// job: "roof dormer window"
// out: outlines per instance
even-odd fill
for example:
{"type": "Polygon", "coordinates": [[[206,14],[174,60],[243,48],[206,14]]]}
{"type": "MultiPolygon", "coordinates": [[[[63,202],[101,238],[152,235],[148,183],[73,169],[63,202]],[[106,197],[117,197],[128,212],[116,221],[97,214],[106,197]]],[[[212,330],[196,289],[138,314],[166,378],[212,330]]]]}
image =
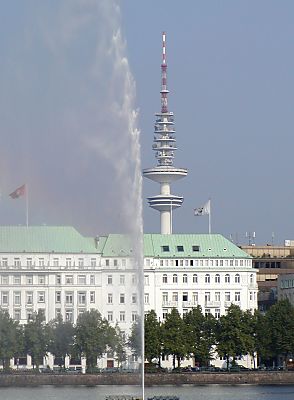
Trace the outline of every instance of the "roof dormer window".
{"type": "Polygon", "coordinates": [[[184,251],[184,247],[182,245],[178,245],[180,246],[177,246],[177,251],[179,252],[183,252],[184,251]]]}
{"type": "Polygon", "coordinates": [[[200,246],[196,245],[193,245],[192,247],[192,251],[195,252],[199,252],[200,250],[200,246]]]}
{"type": "Polygon", "coordinates": [[[162,247],[162,251],[165,252],[169,252],[169,246],[167,245],[163,245],[162,247]]]}

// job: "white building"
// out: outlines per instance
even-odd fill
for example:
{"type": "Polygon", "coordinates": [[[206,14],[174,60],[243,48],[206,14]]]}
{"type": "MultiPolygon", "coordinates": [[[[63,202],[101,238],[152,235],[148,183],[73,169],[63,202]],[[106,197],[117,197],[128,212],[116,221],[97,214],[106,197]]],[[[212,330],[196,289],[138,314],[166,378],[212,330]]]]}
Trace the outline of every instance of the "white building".
{"type": "MultiPolygon", "coordinates": [[[[122,330],[128,333],[137,316],[139,308],[138,273],[134,268],[132,246],[128,236],[112,234],[97,238],[84,237],[71,227],[57,227],[42,226],[38,227],[0,227],[0,307],[8,311],[13,318],[24,324],[39,309],[43,310],[47,322],[60,314],[66,319],[75,323],[78,315],[87,310],[96,309],[113,325],[118,322],[122,330]]],[[[257,309],[257,295],[256,272],[252,267],[251,257],[221,235],[215,234],[144,234],[144,292],[145,312],[154,309],[162,322],[171,308],[177,308],[182,315],[193,307],[200,305],[205,313],[211,313],[217,318],[225,313],[231,303],[238,304],[242,310],[257,309]]]]}

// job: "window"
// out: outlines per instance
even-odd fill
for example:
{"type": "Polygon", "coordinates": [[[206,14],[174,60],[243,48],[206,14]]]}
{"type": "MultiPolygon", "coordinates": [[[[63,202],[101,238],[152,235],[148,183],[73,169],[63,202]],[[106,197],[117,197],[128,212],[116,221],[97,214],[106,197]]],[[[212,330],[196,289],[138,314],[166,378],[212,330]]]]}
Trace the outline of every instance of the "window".
{"type": "Polygon", "coordinates": [[[14,316],[14,320],[19,321],[20,321],[21,317],[21,310],[17,309],[15,309],[13,314],[14,316]]]}
{"type": "Polygon", "coordinates": [[[149,293],[145,293],[144,296],[144,304],[149,304],[149,293]]]}
{"type": "Polygon", "coordinates": [[[4,285],[8,285],[9,283],[9,276],[7,275],[2,275],[1,280],[1,284],[4,285]]]}
{"type": "Polygon", "coordinates": [[[227,274],[225,276],[225,283],[230,283],[230,276],[231,275],[227,274]]]}
{"type": "Polygon", "coordinates": [[[235,276],[235,283],[240,283],[240,276],[241,275],[237,274],[235,276]]]}
{"type": "Polygon", "coordinates": [[[145,275],[144,278],[144,285],[147,286],[149,285],[149,275],[145,275]]]}
{"type": "Polygon", "coordinates": [[[220,292],[215,292],[215,300],[216,302],[220,302],[220,292]]]}
{"type": "Polygon", "coordinates": [[[210,309],[205,309],[205,312],[204,313],[206,317],[210,315],[211,314],[210,309]]]}
{"type": "Polygon", "coordinates": [[[95,275],[90,275],[90,285],[95,285],[95,275]]]}
{"type": "Polygon", "coordinates": [[[120,294],[120,304],[124,304],[125,302],[125,294],[120,294]]]}
{"type": "Polygon", "coordinates": [[[179,252],[183,252],[184,251],[184,247],[182,245],[178,245],[177,247],[177,251],[179,252]]]}
{"type": "Polygon", "coordinates": [[[221,275],[217,274],[215,276],[215,283],[220,283],[220,276],[221,275]]]}
{"type": "Polygon", "coordinates": [[[168,314],[168,310],[167,309],[163,309],[162,312],[162,317],[164,321],[166,319],[168,314]]]}
{"type": "Polygon", "coordinates": [[[31,309],[27,309],[26,312],[26,316],[28,321],[32,320],[33,316],[33,310],[31,309]]]}
{"type": "Polygon", "coordinates": [[[197,274],[193,274],[193,283],[198,283],[198,278],[197,274]]]}
{"type": "Polygon", "coordinates": [[[138,319],[138,317],[137,312],[132,312],[132,322],[136,322],[138,319]]]}
{"type": "Polygon", "coordinates": [[[218,319],[220,318],[220,309],[215,309],[215,318],[218,319]]]}
{"type": "Polygon", "coordinates": [[[19,275],[14,275],[13,278],[13,284],[18,285],[22,284],[21,283],[21,276],[19,275]]]}
{"type": "Polygon", "coordinates": [[[72,263],[72,262],[71,258],[66,258],[66,267],[71,267],[72,263]]]}
{"type": "Polygon", "coordinates": [[[183,277],[183,283],[188,283],[188,278],[187,274],[184,274],[183,277]]]}
{"type": "Polygon", "coordinates": [[[220,266],[223,266],[223,260],[220,260],[220,266]]]}
{"type": "Polygon", "coordinates": [[[57,303],[61,303],[61,293],[62,292],[58,291],[56,292],[55,293],[55,302],[57,303]]]}
{"type": "Polygon", "coordinates": [[[86,275],[78,275],[78,284],[81,285],[86,285],[86,275]]]}
{"type": "Polygon", "coordinates": [[[14,266],[16,267],[20,267],[21,266],[20,259],[19,258],[15,258],[14,261],[14,266]]]}
{"type": "Polygon", "coordinates": [[[230,292],[225,292],[225,300],[226,302],[230,302],[230,292]]]}
{"type": "Polygon", "coordinates": [[[181,260],[183,259],[179,260],[180,266],[183,266],[183,260],[181,260]]]}
{"type": "MultiPolygon", "coordinates": [[[[32,258],[27,258],[26,262],[27,266],[28,267],[32,267],[33,263],[32,265],[32,258]]],[[[44,263],[44,258],[43,261],[44,263]]]]}
{"type": "Polygon", "coordinates": [[[91,267],[96,267],[96,259],[95,258],[91,258],[91,267]]]}
{"type": "Polygon", "coordinates": [[[146,261],[145,262],[147,267],[150,267],[150,259],[146,259],[146,261]]]}
{"type": "Polygon", "coordinates": [[[113,262],[114,267],[117,267],[118,265],[118,260],[116,259],[114,259],[113,262]]]}
{"type": "Polygon", "coordinates": [[[172,301],[174,302],[178,302],[178,292],[173,292],[172,295],[172,301]]]}
{"type": "Polygon", "coordinates": [[[250,301],[254,300],[253,299],[253,292],[250,291],[249,296],[250,301]]]}
{"type": "Polygon", "coordinates": [[[19,292],[14,292],[14,305],[21,305],[21,293],[19,292]]]}
{"type": "Polygon", "coordinates": [[[73,304],[73,292],[65,292],[65,300],[66,304],[73,304]]]}
{"type": "Polygon", "coordinates": [[[173,274],[173,283],[178,283],[178,279],[177,274],[173,274]]]}
{"type": "Polygon", "coordinates": [[[108,293],[107,298],[107,302],[108,304],[112,304],[113,302],[113,294],[112,293],[108,293]]]}
{"type": "Polygon", "coordinates": [[[113,312],[111,311],[110,310],[107,314],[107,318],[108,322],[113,322],[113,312]]]}
{"type": "Polygon", "coordinates": [[[160,261],[160,266],[164,266],[164,263],[162,259],[160,261]]]}
{"type": "Polygon", "coordinates": [[[169,252],[169,246],[167,245],[163,245],[162,248],[162,252],[169,252]]]}
{"type": "Polygon", "coordinates": [[[205,292],[205,303],[206,303],[211,301],[210,292],[205,292]]]}
{"type": "Polygon", "coordinates": [[[108,275],[107,278],[107,283],[108,285],[112,285],[113,283],[112,275],[108,275]]]}
{"type": "Polygon", "coordinates": [[[235,300],[236,302],[240,302],[240,298],[241,294],[240,292],[235,292],[235,300]]]}
{"type": "Polygon", "coordinates": [[[61,275],[56,275],[56,285],[60,285],[61,283],[61,275]]]}
{"type": "Polygon", "coordinates": [[[134,293],[132,295],[132,304],[136,304],[137,302],[137,295],[138,294],[134,293]]]}
{"type": "Polygon", "coordinates": [[[198,292],[193,292],[192,295],[192,301],[193,305],[197,305],[198,303],[198,292]]]}
{"type": "Polygon", "coordinates": [[[120,315],[119,318],[120,322],[125,322],[125,312],[124,311],[120,311],[120,315]]]}
{"type": "Polygon", "coordinates": [[[78,292],[78,304],[81,305],[86,305],[86,292],[78,292]]]}
{"type": "Polygon", "coordinates": [[[58,267],[59,265],[59,259],[58,258],[54,258],[53,261],[53,265],[54,267],[58,267]]]}
{"type": "Polygon", "coordinates": [[[44,267],[45,265],[45,263],[44,258],[39,258],[39,265],[40,267],[44,267]]]}
{"type": "Polygon", "coordinates": [[[126,267],[126,259],[125,259],[120,260],[122,261],[122,267],[126,267]]]}
{"type": "Polygon", "coordinates": [[[66,285],[72,285],[73,283],[73,275],[66,275],[65,277],[65,281],[66,285]]]}
{"type": "Polygon", "coordinates": [[[132,285],[136,285],[137,284],[137,280],[136,275],[133,274],[132,277],[132,285]]]}
{"type": "Polygon", "coordinates": [[[105,264],[108,268],[110,265],[110,260],[108,259],[105,260],[105,264]]]}
{"type": "Polygon", "coordinates": [[[125,275],[120,275],[120,285],[125,285],[125,275]]]}
{"type": "Polygon", "coordinates": [[[61,316],[61,309],[60,308],[56,308],[55,311],[55,318],[59,318],[57,317],[61,316]]]}
{"type": "Polygon", "coordinates": [[[84,259],[83,258],[79,258],[78,261],[78,266],[80,267],[84,267],[84,259]]]}
{"type": "Polygon", "coordinates": [[[8,265],[8,259],[7,258],[3,258],[2,261],[2,265],[3,267],[7,267],[8,265]]]}
{"type": "Polygon", "coordinates": [[[37,294],[37,299],[39,303],[44,303],[45,301],[45,292],[43,291],[38,291],[37,294]]]}
{"type": "Polygon", "coordinates": [[[250,284],[253,284],[254,282],[254,278],[253,274],[250,274],[250,284]]]}
{"type": "Polygon", "coordinates": [[[195,252],[199,252],[200,251],[200,247],[197,245],[193,245],[192,247],[192,251],[195,252]]]}
{"type": "Polygon", "coordinates": [[[167,283],[168,282],[167,277],[167,275],[165,274],[163,274],[162,281],[163,283],[167,283]]]}
{"type": "Polygon", "coordinates": [[[26,292],[26,304],[28,305],[32,305],[33,303],[33,292],[26,292]]]}
{"type": "Polygon", "coordinates": [[[65,320],[68,322],[73,322],[73,310],[69,309],[66,309],[65,312],[65,320]]]}
{"type": "Polygon", "coordinates": [[[162,299],[163,303],[167,303],[168,301],[168,292],[163,292],[162,295],[162,299]]]}
{"type": "Polygon", "coordinates": [[[211,275],[207,274],[205,276],[205,283],[210,283],[210,276],[211,275]]]}
{"type": "Polygon", "coordinates": [[[187,292],[183,292],[182,299],[182,301],[188,301],[188,293],[187,292]]]}
{"type": "Polygon", "coordinates": [[[90,294],[90,303],[95,303],[95,291],[91,291],[90,294]]]}
{"type": "Polygon", "coordinates": [[[233,260],[230,260],[230,266],[233,266],[233,260]]]}
{"type": "Polygon", "coordinates": [[[2,306],[6,306],[10,303],[9,302],[8,292],[2,292],[1,295],[1,302],[2,306]]]}
{"type": "Polygon", "coordinates": [[[235,266],[238,266],[238,260],[236,258],[235,262],[235,266]]]}

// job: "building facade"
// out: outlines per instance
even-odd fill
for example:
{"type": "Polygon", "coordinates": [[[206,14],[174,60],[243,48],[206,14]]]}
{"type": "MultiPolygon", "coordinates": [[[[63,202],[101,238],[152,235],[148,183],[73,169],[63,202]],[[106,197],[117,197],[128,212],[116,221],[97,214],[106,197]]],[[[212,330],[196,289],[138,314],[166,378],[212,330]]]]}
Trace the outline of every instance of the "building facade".
{"type": "MultiPolygon", "coordinates": [[[[140,274],[134,267],[132,244],[127,236],[114,234],[93,238],[84,237],[71,227],[0,227],[0,307],[23,324],[29,320],[34,312],[42,310],[47,322],[61,314],[65,320],[75,323],[79,314],[96,308],[113,326],[118,323],[122,331],[127,335],[140,312],[140,292],[138,282],[140,274]]],[[[242,310],[254,310],[257,306],[257,293],[256,270],[252,268],[252,260],[250,256],[219,234],[176,234],[172,235],[154,234],[144,234],[144,312],[154,310],[162,322],[173,307],[182,315],[200,304],[204,313],[212,313],[217,319],[225,313],[230,304],[238,304],[242,310]]]]}

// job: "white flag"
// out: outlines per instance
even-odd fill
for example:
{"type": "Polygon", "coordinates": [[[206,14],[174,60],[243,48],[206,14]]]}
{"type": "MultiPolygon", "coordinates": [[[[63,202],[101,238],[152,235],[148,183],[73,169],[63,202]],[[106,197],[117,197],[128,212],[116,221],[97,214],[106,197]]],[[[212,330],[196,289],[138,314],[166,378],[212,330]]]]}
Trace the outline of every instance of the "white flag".
{"type": "Polygon", "coordinates": [[[195,208],[194,211],[194,215],[197,216],[210,215],[210,200],[209,200],[201,207],[195,208]]]}

